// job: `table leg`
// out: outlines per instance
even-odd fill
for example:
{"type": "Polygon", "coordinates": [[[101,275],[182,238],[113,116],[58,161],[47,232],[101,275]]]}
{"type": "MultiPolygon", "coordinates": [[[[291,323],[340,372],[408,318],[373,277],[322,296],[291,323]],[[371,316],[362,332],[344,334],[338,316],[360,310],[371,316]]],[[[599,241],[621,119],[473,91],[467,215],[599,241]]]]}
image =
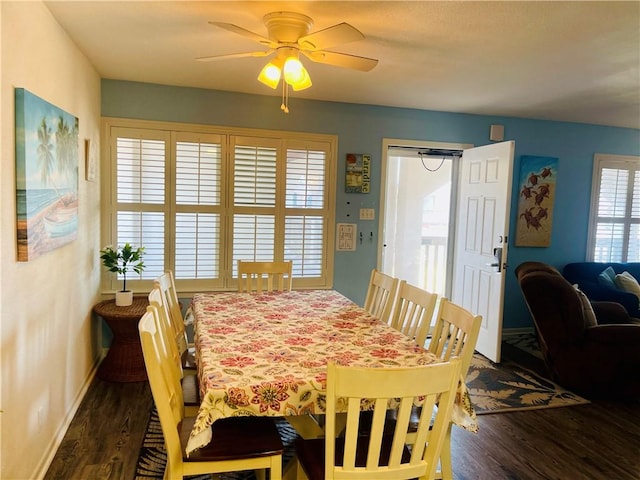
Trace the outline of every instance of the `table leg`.
{"type": "Polygon", "coordinates": [[[297,458],[294,456],[285,466],[283,471],[282,480],[297,480],[297,458]]]}

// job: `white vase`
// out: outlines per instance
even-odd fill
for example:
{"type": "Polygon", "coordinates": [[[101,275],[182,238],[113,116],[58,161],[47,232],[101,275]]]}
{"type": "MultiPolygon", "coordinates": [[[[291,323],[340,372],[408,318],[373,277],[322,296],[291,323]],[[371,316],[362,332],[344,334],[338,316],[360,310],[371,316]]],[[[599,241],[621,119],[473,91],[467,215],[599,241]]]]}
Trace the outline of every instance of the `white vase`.
{"type": "Polygon", "coordinates": [[[115,295],[115,300],[116,306],[128,306],[132,305],[133,301],[133,291],[128,290],[126,291],[117,291],[115,295]]]}

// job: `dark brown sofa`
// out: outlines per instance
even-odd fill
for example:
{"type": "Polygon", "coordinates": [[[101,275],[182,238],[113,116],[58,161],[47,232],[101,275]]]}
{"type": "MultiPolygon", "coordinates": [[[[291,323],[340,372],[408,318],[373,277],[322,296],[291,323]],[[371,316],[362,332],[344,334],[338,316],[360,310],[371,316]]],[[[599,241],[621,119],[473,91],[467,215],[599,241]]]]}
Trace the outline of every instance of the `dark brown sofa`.
{"type": "Polygon", "coordinates": [[[524,262],[516,268],[515,273],[533,320],[545,363],[554,381],[575,392],[587,396],[615,398],[640,398],[640,324],[628,323],[640,320],[632,319],[620,304],[611,302],[592,302],[595,319],[589,317],[590,304],[554,267],[540,262],[524,262]]]}

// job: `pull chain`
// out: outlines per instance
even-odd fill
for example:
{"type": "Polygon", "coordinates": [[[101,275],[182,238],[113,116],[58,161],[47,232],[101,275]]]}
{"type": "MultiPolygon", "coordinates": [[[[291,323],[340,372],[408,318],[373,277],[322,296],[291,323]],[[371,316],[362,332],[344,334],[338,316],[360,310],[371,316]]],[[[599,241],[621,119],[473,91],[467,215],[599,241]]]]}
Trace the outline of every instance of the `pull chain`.
{"type": "Polygon", "coordinates": [[[282,96],[283,100],[280,109],[285,113],[289,113],[288,102],[289,86],[284,80],[282,83],[283,88],[283,92],[282,96]]]}

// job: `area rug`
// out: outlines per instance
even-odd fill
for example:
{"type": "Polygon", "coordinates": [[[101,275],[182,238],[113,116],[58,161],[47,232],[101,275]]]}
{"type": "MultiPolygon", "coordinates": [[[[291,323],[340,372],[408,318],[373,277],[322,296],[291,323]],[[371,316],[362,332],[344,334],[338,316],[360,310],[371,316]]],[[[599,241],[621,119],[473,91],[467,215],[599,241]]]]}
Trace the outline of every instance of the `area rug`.
{"type": "MultiPolygon", "coordinates": [[[[163,436],[157,411],[154,407],[151,412],[147,429],[139,455],[134,480],[159,480],[163,478],[166,462],[166,454],[163,436]]],[[[287,421],[282,418],[275,418],[276,424],[285,448],[283,456],[283,470],[294,454],[293,443],[296,437],[296,432],[287,421]]],[[[200,475],[184,477],[190,480],[209,480],[213,479],[220,480],[256,480],[255,472],[251,471],[237,472],[216,475],[200,475]]]]}
{"type": "Polygon", "coordinates": [[[535,333],[531,332],[522,333],[505,335],[502,337],[502,341],[517,348],[526,352],[531,355],[540,359],[543,358],[535,333]]]}
{"type": "MultiPolygon", "coordinates": [[[[497,365],[479,354],[474,354],[467,378],[467,386],[477,415],[537,409],[569,406],[589,403],[589,401],[514,363],[506,362],[497,365]]],[[[148,426],[139,455],[135,480],[162,479],[166,462],[163,436],[155,407],[151,413],[148,426]]],[[[276,423],[285,447],[283,458],[283,468],[293,456],[293,443],[297,433],[284,419],[276,418],[276,423]]],[[[255,474],[251,472],[236,472],[213,477],[222,480],[255,480],[255,474]]],[[[210,475],[187,477],[193,480],[210,480],[210,475]]]]}
{"type": "Polygon", "coordinates": [[[477,415],[487,414],[579,405],[591,402],[575,394],[523,367],[514,363],[507,361],[498,365],[479,354],[475,354],[469,369],[467,380],[467,384],[472,403],[477,415]]]}

